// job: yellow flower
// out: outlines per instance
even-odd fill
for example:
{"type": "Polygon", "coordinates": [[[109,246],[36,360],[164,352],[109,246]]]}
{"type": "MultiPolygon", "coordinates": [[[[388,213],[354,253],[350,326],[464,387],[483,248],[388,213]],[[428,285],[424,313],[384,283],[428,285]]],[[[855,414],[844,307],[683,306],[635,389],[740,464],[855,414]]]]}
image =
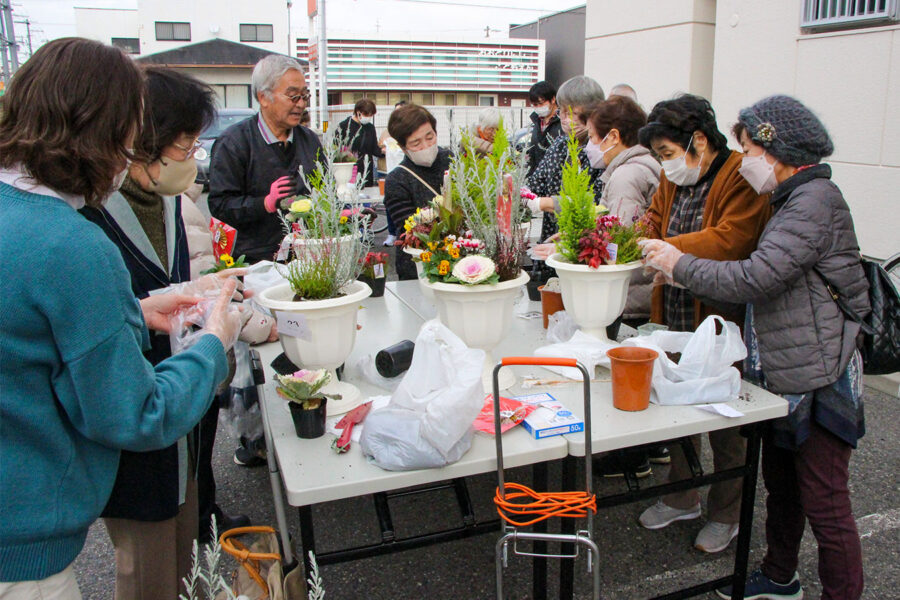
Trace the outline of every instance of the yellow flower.
{"type": "Polygon", "coordinates": [[[415,216],[411,216],[406,219],[406,220],[404,224],[404,230],[408,232],[415,227],[415,216]]]}
{"type": "Polygon", "coordinates": [[[430,262],[432,257],[432,253],[427,251],[424,251],[420,256],[421,260],[424,262],[430,262]]]}
{"type": "Polygon", "coordinates": [[[300,213],[309,212],[312,206],[310,199],[301,199],[293,202],[290,206],[290,212],[300,213]]]}
{"type": "Polygon", "coordinates": [[[348,219],[349,218],[345,216],[341,216],[339,220],[340,224],[344,224],[347,223],[348,219]]]}
{"type": "Polygon", "coordinates": [[[442,260],[439,265],[438,271],[440,275],[445,275],[449,273],[450,269],[450,263],[446,260],[442,260]]]}
{"type": "Polygon", "coordinates": [[[448,250],[448,252],[453,259],[458,259],[459,257],[459,250],[456,246],[451,246],[448,250]]]}
{"type": "Polygon", "coordinates": [[[429,249],[429,250],[434,251],[437,249],[438,243],[436,242],[428,242],[427,245],[429,249]]]}
{"type": "Polygon", "coordinates": [[[229,255],[225,253],[224,253],[220,255],[220,260],[225,266],[229,268],[233,266],[234,264],[234,259],[229,255]]]}

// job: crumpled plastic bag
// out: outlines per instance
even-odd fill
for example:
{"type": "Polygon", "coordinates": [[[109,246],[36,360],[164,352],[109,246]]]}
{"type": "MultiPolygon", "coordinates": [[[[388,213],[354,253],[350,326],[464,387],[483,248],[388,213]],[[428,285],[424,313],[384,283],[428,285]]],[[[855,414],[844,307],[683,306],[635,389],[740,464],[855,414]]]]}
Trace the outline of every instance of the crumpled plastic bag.
{"type": "Polygon", "coordinates": [[[546,338],[548,342],[559,343],[566,342],[570,340],[578,329],[577,325],[572,318],[566,311],[562,310],[552,314],[548,318],[548,326],[546,334],[546,338]]]}
{"type": "MultiPolygon", "coordinates": [[[[568,340],[540,347],[535,350],[534,355],[540,357],[567,358],[575,358],[586,367],[589,373],[593,374],[597,366],[610,367],[610,360],[606,355],[606,351],[621,344],[613,342],[604,342],[577,329],[568,340]]],[[[563,367],[545,366],[545,368],[560,374],[569,379],[581,380],[583,376],[580,370],[570,367],[563,367]]]]}
{"type": "Polygon", "coordinates": [[[405,470],[444,466],[458,460],[471,446],[473,423],[483,404],[484,394],[481,379],[485,351],[467,348],[463,341],[437,320],[431,320],[424,324],[417,337],[411,366],[393,395],[387,408],[369,413],[359,447],[377,465],[387,470],[405,470]]]}
{"type": "Polygon", "coordinates": [[[650,335],[631,338],[624,341],[622,345],[639,346],[655,350],[660,354],[654,365],[651,401],[663,405],[679,405],[702,404],[732,401],[740,391],[740,373],[732,364],[745,358],[747,351],[738,326],[714,314],[705,319],[694,332],[653,331],[650,335]],[[666,356],[665,352],[682,353],[678,364],[666,356]],[[716,334],[716,323],[721,325],[722,333],[716,334]]]}

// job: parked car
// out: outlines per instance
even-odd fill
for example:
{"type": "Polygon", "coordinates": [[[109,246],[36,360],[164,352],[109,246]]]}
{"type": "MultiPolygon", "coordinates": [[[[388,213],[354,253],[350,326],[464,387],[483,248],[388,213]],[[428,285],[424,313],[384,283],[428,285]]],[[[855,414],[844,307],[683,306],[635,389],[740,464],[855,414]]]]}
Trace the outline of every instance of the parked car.
{"type": "Polygon", "coordinates": [[[203,131],[199,137],[201,147],[195,155],[198,170],[196,182],[202,184],[204,192],[209,190],[209,169],[211,149],[218,136],[231,126],[257,113],[254,109],[246,108],[223,108],[218,111],[217,117],[213,124],[203,131]]]}

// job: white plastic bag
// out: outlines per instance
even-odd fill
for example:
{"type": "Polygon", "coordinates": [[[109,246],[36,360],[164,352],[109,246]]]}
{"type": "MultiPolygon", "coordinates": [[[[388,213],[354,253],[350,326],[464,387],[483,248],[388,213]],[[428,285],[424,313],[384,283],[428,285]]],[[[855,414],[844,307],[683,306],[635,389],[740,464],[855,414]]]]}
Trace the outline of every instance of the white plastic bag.
{"type": "Polygon", "coordinates": [[[718,316],[713,315],[706,318],[693,333],[687,332],[653,331],[650,335],[631,338],[623,341],[623,345],[640,346],[656,350],[660,355],[655,364],[653,373],[651,401],[663,405],[679,405],[704,404],[731,401],[738,395],[740,388],[740,373],[732,364],[746,357],[747,352],[737,325],[718,316]],[[676,364],[666,356],[664,352],[681,353],[680,361],[676,364]],[[716,322],[722,325],[722,332],[716,335],[716,322]]]}
{"type": "Polygon", "coordinates": [[[390,470],[401,470],[443,466],[459,459],[471,445],[472,425],[483,404],[484,395],[481,378],[485,351],[469,348],[454,334],[436,319],[424,324],[417,337],[411,365],[394,394],[388,407],[370,414],[360,442],[361,450],[381,467],[390,470]]]}

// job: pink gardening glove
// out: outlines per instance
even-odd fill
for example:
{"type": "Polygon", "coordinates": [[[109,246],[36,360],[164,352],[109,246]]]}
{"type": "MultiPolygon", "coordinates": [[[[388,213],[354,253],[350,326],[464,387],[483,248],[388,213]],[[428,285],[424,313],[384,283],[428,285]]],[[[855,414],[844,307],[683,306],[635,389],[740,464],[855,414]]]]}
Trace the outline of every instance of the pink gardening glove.
{"type": "Polygon", "coordinates": [[[290,176],[282,176],[274,181],[271,185],[269,194],[266,196],[264,201],[267,212],[274,213],[279,201],[291,195],[294,186],[290,176]]]}

